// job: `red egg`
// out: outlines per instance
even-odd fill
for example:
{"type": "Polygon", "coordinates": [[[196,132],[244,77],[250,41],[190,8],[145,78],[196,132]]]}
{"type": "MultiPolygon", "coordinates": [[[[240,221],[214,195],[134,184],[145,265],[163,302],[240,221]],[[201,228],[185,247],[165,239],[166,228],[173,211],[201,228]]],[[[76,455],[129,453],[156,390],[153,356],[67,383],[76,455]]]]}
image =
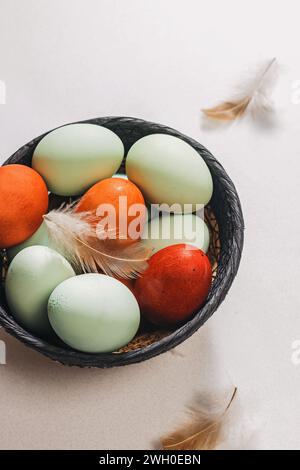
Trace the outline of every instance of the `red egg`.
{"type": "Polygon", "coordinates": [[[151,322],[158,325],[166,325],[179,323],[191,317],[204,302],[206,299],[210,289],[212,280],[212,269],[208,258],[204,252],[189,245],[183,244],[169,246],[159,251],[153,255],[149,261],[149,265],[145,272],[137,279],[134,289],[134,293],[139,303],[142,314],[151,322]]]}

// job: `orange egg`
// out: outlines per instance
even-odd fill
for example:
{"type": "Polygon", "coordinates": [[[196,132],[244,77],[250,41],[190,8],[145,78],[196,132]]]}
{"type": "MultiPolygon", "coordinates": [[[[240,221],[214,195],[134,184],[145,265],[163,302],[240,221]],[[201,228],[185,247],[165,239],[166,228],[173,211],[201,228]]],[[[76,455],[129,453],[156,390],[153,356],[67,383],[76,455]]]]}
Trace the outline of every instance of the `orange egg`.
{"type": "Polygon", "coordinates": [[[144,227],[146,219],[146,208],[144,198],[137,186],[130,181],[122,178],[108,178],[97,183],[93,186],[83,195],[76,208],[76,212],[92,212],[93,215],[100,231],[105,232],[107,238],[112,238],[125,245],[133,242],[139,239],[144,227]]]}
{"type": "Polygon", "coordinates": [[[0,248],[8,248],[24,241],[32,235],[38,228],[42,222],[43,216],[47,211],[48,207],[48,191],[45,183],[41,176],[34,170],[28,166],[15,164],[0,167],[0,248]]]}

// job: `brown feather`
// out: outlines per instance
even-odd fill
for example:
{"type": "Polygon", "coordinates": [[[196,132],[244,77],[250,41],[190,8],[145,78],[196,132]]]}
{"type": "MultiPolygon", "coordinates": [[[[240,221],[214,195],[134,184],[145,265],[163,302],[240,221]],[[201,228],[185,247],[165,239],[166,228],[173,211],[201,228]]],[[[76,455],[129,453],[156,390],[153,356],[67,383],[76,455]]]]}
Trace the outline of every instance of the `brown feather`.
{"type": "Polygon", "coordinates": [[[231,121],[236,119],[244,114],[246,110],[251,98],[248,97],[239,101],[227,101],[220,104],[212,108],[203,109],[203,113],[209,118],[222,121],[231,121]]]}
{"type": "Polygon", "coordinates": [[[269,95],[277,75],[276,59],[274,58],[262,67],[261,67],[255,76],[247,79],[243,85],[239,87],[241,89],[239,95],[236,99],[227,100],[213,107],[202,109],[202,111],[206,117],[220,121],[232,121],[242,117],[250,108],[253,114],[264,114],[269,113],[272,109],[272,104],[270,100],[269,95]]]}
{"type": "Polygon", "coordinates": [[[169,435],[164,437],[161,440],[163,450],[211,450],[216,448],[220,441],[221,436],[221,432],[226,414],[230,407],[236,395],[237,388],[235,387],[230,400],[223,412],[216,414],[209,413],[198,409],[194,410],[190,421],[184,426],[169,435]]]}

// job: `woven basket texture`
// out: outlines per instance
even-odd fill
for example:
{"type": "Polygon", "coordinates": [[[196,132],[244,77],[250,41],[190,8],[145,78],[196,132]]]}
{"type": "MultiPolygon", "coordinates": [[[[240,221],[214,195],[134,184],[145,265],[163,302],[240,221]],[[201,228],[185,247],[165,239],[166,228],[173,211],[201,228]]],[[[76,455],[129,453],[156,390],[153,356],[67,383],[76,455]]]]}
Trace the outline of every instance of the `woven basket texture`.
{"type": "MultiPolygon", "coordinates": [[[[50,343],[33,335],[16,322],[10,313],[6,302],[2,282],[0,299],[0,324],[12,335],[28,346],[54,360],[66,365],[84,367],[95,367],[104,368],[125,365],[142,361],[167,351],[184,341],[203,325],[217,309],[227,294],[239,267],[243,245],[244,231],[244,222],[239,198],[234,185],[222,166],[206,148],[199,143],[175,130],[166,126],[130,117],[103,117],[80,122],[102,125],[115,132],[122,139],[125,149],[125,157],[119,172],[125,172],[125,165],[126,155],[130,147],[139,139],[147,135],[155,133],[162,133],[176,136],[190,144],[202,157],[208,166],[212,175],[214,186],[213,196],[209,204],[205,209],[205,218],[211,233],[210,245],[208,254],[213,268],[213,282],[211,290],[205,303],[201,308],[189,321],[172,329],[158,329],[143,321],[141,327],[133,341],[119,351],[113,353],[89,354],[76,351],[70,348],[58,340],[54,343],[50,343]]],[[[37,144],[46,134],[38,137],[22,147],[6,161],[3,165],[16,163],[31,166],[32,155],[37,144]]],[[[56,207],[61,204],[63,198],[52,195],[50,199],[51,207],[56,207]]],[[[1,252],[2,273],[2,281],[5,277],[6,268],[5,263],[5,250],[1,252]]]]}

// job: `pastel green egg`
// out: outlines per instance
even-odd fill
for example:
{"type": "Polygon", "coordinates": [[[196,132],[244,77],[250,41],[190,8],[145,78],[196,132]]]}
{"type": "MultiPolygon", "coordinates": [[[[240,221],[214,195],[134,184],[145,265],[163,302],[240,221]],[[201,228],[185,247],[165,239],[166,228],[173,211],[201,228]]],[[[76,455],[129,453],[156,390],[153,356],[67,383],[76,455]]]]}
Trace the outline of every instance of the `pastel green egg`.
{"type": "Polygon", "coordinates": [[[67,344],[73,348],[83,352],[97,353],[114,351],[127,344],[135,335],[138,329],[140,321],[140,313],[138,304],[132,292],[121,282],[111,277],[101,274],[89,273],[80,275],[62,282],[51,294],[48,305],[48,313],[50,322],[57,335],[67,344]]]}
{"type": "Polygon", "coordinates": [[[191,146],[184,141],[176,137],[165,134],[153,134],[142,138],[135,143],[129,150],[126,161],[126,171],[128,178],[140,188],[147,202],[154,204],[166,204],[169,206],[175,205],[171,211],[179,213],[183,212],[187,213],[195,211],[200,208],[196,206],[204,205],[208,203],[212,195],[213,189],[213,184],[210,172],[206,164],[200,154],[191,146]]]}
{"type": "Polygon", "coordinates": [[[32,246],[24,249],[17,254],[9,266],[5,282],[5,287],[6,297],[10,310],[17,321],[27,329],[32,332],[42,336],[46,336],[52,332],[49,322],[47,312],[47,306],[49,297],[55,287],[63,281],[75,275],[73,269],[67,260],[61,255],[55,251],[47,247],[41,246],[32,246]]]}
{"type": "Polygon", "coordinates": [[[64,196],[79,195],[83,194],[87,189],[100,180],[111,177],[118,169],[122,161],[124,154],[124,147],[120,138],[112,131],[104,127],[92,124],[72,124],[61,127],[47,134],[39,143],[34,152],[32,162],[32,167],[43,177],[46,182],[48,189],[55,194],[64,196]]]}
{"type": "Polygon", "coordinates": [[[43,222],[35,233],[30,237],[22,243],[19,244],[12,247],[7,250],[7,253],[9,261],[12,261],[17,254],[25,248],[30,246],[39,245],[45,246],[52,247],[51,244],[46,226],[47,225],[43,222]]]}
{"type": "Polygon", "coordinates": [[[125,174],[119,173],[115,173],[117,174],[113,175],[113,178],[122,178],[126,180],[128,179],[127,175],[125,174]]]}
{"type": "Polygon", "coordinates": [[[178,244],[185,243],[197,247],[206,253],[208,249],[210,237],[208,228],[202,218],[193,214],[164,214],[159,217],[156,217],[149,221],[144,230],[142,237],[152,251],[152,254],[168,246],[178,244]]]}

